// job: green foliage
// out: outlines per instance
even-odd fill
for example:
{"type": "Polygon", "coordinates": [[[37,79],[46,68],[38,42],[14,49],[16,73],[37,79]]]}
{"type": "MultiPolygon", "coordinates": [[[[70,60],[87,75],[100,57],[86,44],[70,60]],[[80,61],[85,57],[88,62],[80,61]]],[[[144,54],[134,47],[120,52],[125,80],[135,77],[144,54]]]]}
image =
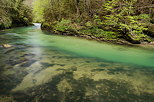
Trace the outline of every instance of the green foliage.
{"type": "Polygon", "coordinates": [[[90,21],[89,21],[85,23],[85,26],[90,27],[94,26],[92,25],[94,24],[90,21]]]}
{"type": "Polygon", "coordinates": [[[54,30],[57,31],[62,31],[62,32],[66,31],[71,28],[70,25],[71,21],[69,20],[63,19],[60,21],[56,21],[54,26],[53,27],[54,30]]]}
{"type": "Polygon", "coordinates": [[[134,4],[138,1],[136,0],[130,0],[123,2],[125,0],[110,0],[112,1],[107,1],[104,5],[104,9],[108,14],[104,16],[104,20],[103,24],[106,26],[109,26],[111,28],[117,28],[117,29],[125,34],[135,40],[139,40],[145,37],[147,36],[142,32],[145,30],[147,30],[146,26],[148,19],[149,21],[149,16],[147,14],[135,15],[135,11],[134,4]],[[122,5],[119,4],[123,3],[122,4],[122,5]]]}
{"type": "Polygon", "coordinates": [[[29,25],[32,21],[32,15],[31,10],[28,6],[23,3],[24,0],[0,0],[0,2],[2,5],[0,8],[0,14],[1,12],[0,19],[1,17],[0,22],[0,29],[10,28],[10,27],[14,26],[29,25]]]}
{"type": "Polygon", "coordinates": [[[154,22],[150,19],[154,16],[147,10],[153,10],[146,7],[147,6],[142,3],[146,3],[148,5],[153,3],[149,0],[141,0],[143,1],[135,0],[38,0],[34,2],[34,7],[35,21],[38,22],[48,23],[55,31],[65,32],[72,31],[78,33],[92,35],[96,37],[112,38],[122,37],[128,40],[131,39],[130,41],[133,40],[143,41],[148,39],[147,35],[142,32],[147,30],[147,26],[151,20],[151,22],[154,22]],[[139,8],[139,5],[143,6],[143,8],[139,8]]]}
{"type": "Polygon", "coordinates": [[[45,9],[47,9],[48,6],[46,5],[48,5],[50,0],[35,0],[33,4],[33,10],[34,18],[34,22],[43,22],[44,21],[44,17],[45,9]]]}
{"type": "Polygon", "coordinates": [[[94,15],[94,24],[97,25],[102,25],[103,24],[101,19],[98,17],[100,16],[94,15]]]}
{"type": "Polygon", "coordinates": [[[11,18],[8,16],[7,12],[0,8],[0,15],[1,13],[0,18],[0,29],[9,28],[11,26],[12,22],[11,18]]]}
{"type": "Polygon", "coordinates": [[[34,12],[33,12],[36,18],[36,19],[33,20],[44,22],[52,22],[61,20],[62,18],[69,19],[67,18],[72,19],[77,21],[77,18],[79,22],[86,20],[88,20],[92,19],[91,17],[95,14],[98,9],[100,9],[102,4],[101,3],[100,4],[101,0],[84,0],[37,0],[33,3],[34,7],[33,8],[34,12]]]}
{"type": "Polygon", "coordinates": [[[79,31],[79,33],[88,35],[92,35],[96,37],[103,37],[108,39],[117,38],[117,34],[115,32],[109,31],[105,31],[102,29],[96,27],[92,27],[94,28],[84,29],[79,31]]]}

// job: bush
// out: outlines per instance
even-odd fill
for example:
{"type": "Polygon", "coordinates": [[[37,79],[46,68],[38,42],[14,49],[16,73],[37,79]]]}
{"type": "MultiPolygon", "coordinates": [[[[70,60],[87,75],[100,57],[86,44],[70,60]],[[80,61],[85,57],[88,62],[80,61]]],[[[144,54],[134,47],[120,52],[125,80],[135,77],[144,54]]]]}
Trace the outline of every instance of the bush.
{"type": "Polygon", "coordinates": [[[112,39],[113,38],[117,38],[117,34],[115,32],[109,31],[105,31],[102,29],[95,27],[92,28],[81,30],[78,32],[82,34],[91,35],[97,37],[103,37],[108,39],[111,38],[112,39]]]}
{"type": "Polygon", "coordinates": [[[19,1],[17,0],[9,1],[11,0],[6,0],[5,2],[5,0],[1,3],[4,5],[0,7],[0,29],[11,28],[9,27],[23,26],[28,25],[32,23],[32,11],[29,6],[25,5],[23,2],[23,0],[19,1]]]}
{"type": "Polygon", "coordinates": [[[69,29],[71,29],[70,23],[71,25],[71,20],[62,19],[61,21],[56,21],[54,26],[53,27],[54,30],[57,31],[65,32],[66,31],[69,29]]]}
{"type": "Polygon", "coordinates": [[[1,13],[0,18],[0,29],[9,28],[11,26],[12,22],[11,18],[10,17],[7,12],[3,9],[0,8],[0,15],[1,13]]]}

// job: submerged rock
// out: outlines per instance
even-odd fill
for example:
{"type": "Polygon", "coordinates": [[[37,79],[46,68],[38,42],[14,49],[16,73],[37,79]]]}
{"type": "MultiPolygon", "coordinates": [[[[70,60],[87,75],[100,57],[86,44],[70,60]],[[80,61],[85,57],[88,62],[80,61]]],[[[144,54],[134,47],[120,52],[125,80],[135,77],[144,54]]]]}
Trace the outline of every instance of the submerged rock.
{"type": "Polygon", "coordinates": [[[2,44],[2,47],[7,48],[9,48],[13,46],[9,44],[8,44],[2,44]]]}

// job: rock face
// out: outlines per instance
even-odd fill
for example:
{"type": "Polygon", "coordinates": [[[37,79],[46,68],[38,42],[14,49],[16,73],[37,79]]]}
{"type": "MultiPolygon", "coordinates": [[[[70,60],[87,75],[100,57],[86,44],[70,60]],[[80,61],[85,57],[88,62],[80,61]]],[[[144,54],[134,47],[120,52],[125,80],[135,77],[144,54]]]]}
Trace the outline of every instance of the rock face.
{"type": "Polygon", "coordinates": [[[5,48],[9,48],[13,46],[8,44],[6,44],[1,45],[5,48]]]}

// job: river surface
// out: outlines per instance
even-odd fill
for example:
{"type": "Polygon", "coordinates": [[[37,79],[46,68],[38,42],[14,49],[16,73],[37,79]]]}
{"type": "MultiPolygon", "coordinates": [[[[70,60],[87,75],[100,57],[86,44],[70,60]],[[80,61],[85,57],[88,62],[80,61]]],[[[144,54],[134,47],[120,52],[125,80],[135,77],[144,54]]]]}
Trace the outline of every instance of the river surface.
{"type": "Polygon", "coordinates": [[[13,46],[9,48],[4,48],[0,46],[0,102],[154,102],[154,48],[146,49],[135,47],[116,45],[73,37],[63,36],[56,35],[41,31],[40,24],[35,24],[35,26],[26,27],[22,27],[0,31],[0,45],[4,44],[9,44],[13,46]]]}

